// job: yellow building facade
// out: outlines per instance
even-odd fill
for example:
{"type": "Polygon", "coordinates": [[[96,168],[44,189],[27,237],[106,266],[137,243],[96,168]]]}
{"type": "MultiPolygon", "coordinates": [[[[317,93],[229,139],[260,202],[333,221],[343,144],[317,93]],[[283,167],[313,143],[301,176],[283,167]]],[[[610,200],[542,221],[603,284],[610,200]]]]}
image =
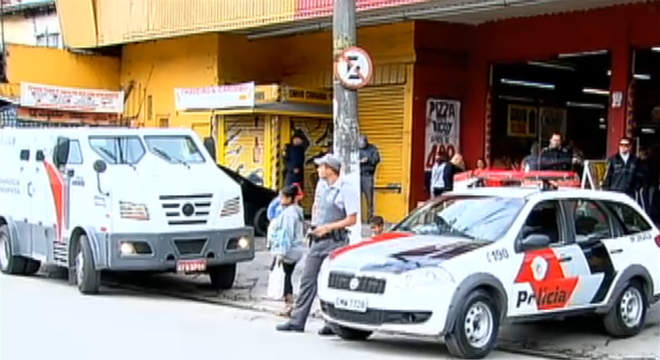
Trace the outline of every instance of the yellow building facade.
{"type": "MultiPolygon", "coordinates": [[[[243,175],[261,179],[265,185],[275,188],[280,184],[282,169],[281,158],[283,148],[294,130],[303,131],[309,141],[307,157],[317,155],[332,138],[331,95],[325,101],[328,111],[276,111],[246,114],[219,112],[179,112],[175,110],[174,88],[190,88],[233,83],[254,82],[260,85],[281,84],[319,92],[332,91],[332,41],[329,32],[298,36],[250,40],[241,35],[218,33],[204,34],[123,45],[120,69],[120,84],[128,93],[125,116],[141,126],[191,127],[203,137],[212,136],[217,140],[219,161],[243,175]]],[[[359,118],[361,131],[380,149],[382,160],[376,176],[376,212],[393,221],[401,218],[408,210],[409,159],[410,155],[414,50],[414,30],[412,22],[361,29],[359,34],[360,44],[370,52],[376,68],[371,84],[359,92],[359,118]]],[[[313,191],[314,177],[313,165],[309,164],[307,172],[307,192],[313,191]]]]}

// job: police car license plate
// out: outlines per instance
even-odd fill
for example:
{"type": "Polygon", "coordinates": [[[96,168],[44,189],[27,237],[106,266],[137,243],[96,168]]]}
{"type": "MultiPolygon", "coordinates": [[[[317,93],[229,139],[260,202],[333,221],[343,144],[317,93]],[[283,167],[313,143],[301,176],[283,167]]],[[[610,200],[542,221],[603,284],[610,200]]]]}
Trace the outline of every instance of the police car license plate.
{"type": "Polygon", "coordinates": [[[365,313],[368,308],[368,303],[366,299],[349,298],[337,297],[335,301],[334,305],[336,309],[346,310],[356,312],[365,313]]]}
{"type": "Polygon", "coordinates": [[[177,272],[182,273],[189,273],[202,272],[206,271],[207,263],[205,259],[200,259],[198,260],[181,260],[177,262],[176,267],[177,272]]]}

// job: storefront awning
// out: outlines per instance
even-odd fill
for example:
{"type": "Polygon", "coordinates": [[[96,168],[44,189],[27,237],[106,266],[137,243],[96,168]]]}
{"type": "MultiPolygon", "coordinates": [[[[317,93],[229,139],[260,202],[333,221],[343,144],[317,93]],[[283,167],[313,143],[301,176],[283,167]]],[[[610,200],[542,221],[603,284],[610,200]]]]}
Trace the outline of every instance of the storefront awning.
{"type": "Polygon", "coordinates": [[[201,88],[181,89],[175,89],[176,106],[178,111],[194,112],[199,111],[204,112],[211,111],[217,115],[266,114],[284,115],[304,117],[332,118],[332,92],[294,87],[279,84],[263,85],[255,85],[250,83],[201,88]]]}
{"type": "MultiPolygon", "coordinates": [[[[367,26],[417,20],[427,20],[476,25],[487,22],[522,17],[527,17],[586,10],[647,1],[646,0],[485,0],[434,0],[403,6],[388,7],[381,9],[358,12],[357,17],[357,26],[367,26]]],[[[247,34],[249,38],[257,38],[286,35],[307,32],[330,30],[332,26],[332,20],[329,16],[325,18],[284,23],[276,26],[258,28],[242,32],[247,34]]]]}

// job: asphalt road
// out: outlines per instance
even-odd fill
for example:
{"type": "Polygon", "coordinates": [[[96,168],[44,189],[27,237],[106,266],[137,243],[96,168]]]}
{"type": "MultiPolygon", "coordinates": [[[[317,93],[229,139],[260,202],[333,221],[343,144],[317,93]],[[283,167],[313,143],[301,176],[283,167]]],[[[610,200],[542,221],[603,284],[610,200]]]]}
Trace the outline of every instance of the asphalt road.
{"type": "MultiPolygon", "coordinates": [[[[445,347],[434,342],[386,337],[377,337],[365,343],[350,343],[335,339],[320,338],[314,332],[321,324],[312,322],[306,334],[282,334],[274,331],[274,327],[280,320],[266,314],[129,292],[106,288],[101,296],[81,296],[75,287],[67,286],[64,281],[52,279],[0,276],[0,360],[45,360],[49,359],[90,360],[201,359],[215,358],[236,359],[240,358],[301,360],[370,359],[449,359],[445,347]]],[[[494,352],[489,359],[529,360],[533,357],[494,352]]]]}

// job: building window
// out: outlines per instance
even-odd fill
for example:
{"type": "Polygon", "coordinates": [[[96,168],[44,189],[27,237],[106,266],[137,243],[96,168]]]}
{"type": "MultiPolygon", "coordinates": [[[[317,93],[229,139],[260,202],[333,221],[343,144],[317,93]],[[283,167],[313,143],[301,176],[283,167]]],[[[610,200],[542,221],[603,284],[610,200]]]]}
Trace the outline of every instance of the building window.
{"type": "Polygon", "coordinates": [[[38,46],[58,48],[60,47],[60,34],[58,33],[45,33],[43,34],[37,35],[36,40],[36,45],[38,46]]]}

